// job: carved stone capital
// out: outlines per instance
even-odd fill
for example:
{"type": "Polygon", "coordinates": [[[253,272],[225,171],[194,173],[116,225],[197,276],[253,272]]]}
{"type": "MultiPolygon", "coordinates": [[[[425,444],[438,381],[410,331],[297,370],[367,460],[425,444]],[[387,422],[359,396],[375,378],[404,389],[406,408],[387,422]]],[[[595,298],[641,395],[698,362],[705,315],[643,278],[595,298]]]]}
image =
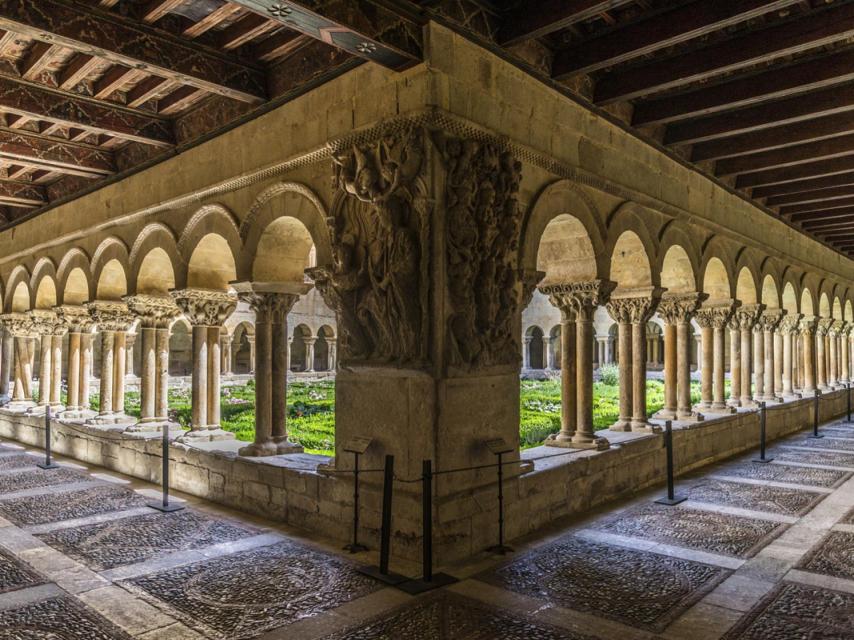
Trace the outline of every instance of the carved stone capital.
{"type": "Polygon", "coordinates": [[[616,286],[615,282],[604,280],[596,280],[592,281],[561,284],[552,284],[540,287],[540,291],[549,297],[550,302],[564,314],[582,320],[592,320],[596,308],[606,303],[611,293],[616,286]]]}
{"type": "Polygon", "coordinates": [[[97,326],[99,331],[128,331],[133,324],[135,319],[131,314],[126,304],[122,302],[108,301],[95,301],[85,304],[91,317],[97,326]]]}
{"type": "Polygon", "coordinates": [[[46,309],[36,309],[27,312],[31,319],[33,331],[37,334],[42,336],[55,335],[63,335],[67,329],[59,319],[55,311],[46,309]]]}
{"type": "Polygon", "coordinates": [[[87,308],[81,305],[62,305],[54,308],[60,322],[64,324],[70,333],[89,333],[94,328],[95,323],[87,308]]]}
{"type": "Polygon", "coordinates": [[[818,319],[814,316],[805,316],[801,318],[799,325],[799,332],[805,337],[813,337],[816,333],[818,319]]]}
{"type": "Polygon", "coordinates": [[[13,337],[17,338],[34,337],[37,333],[34,328],[32,320],[28,314],[20,312],[13,312],[0,315],[0,321],[6,329],[13,337]]]}
{"type": "Polygon", "coordinates": [[[141,319],[142,326],[146,328],[160,328],[165,329],[169,327],[172,321],[180,315],[180,310],[173,299],[168,296],[161,296],[142,294],[132,295],[123,298],[130,312],[135,316],[141,319]]]}
{"type": "Polygon", "coordinates": [[[734,312],[740,305],[740,301],[731,301],[725,304],[716,304],[715,306],[703,307],[698,310],[696,314],[696,321],[701,328],[705,328],[710,327],[716,329],[723,329],[727,327],[734,312]]]}
{"type": "Polygon", "coordinates": [[[273,322],[284,322],[288,314],[301,296],[309,292],[313,285],[305,283],[292,284],[278,283],[239,282],[231,284],[236,290],[239,299],[249,305],[258,318],[265,318],[273,322]]]}
{"type": "Polygon", "coordinates": [[[830,330],[833,325],[834,321],[833,319],[823,318],[819,318],[817,322],[816,329],[816,335],[823,337],[829,335],[830,330]]]}
{"type": "Polygon", "coordinates": [[[803,316],[797,313],[795,314],[788,314],[782,319],[777,330],[784,335],[792,335],[798,333],[800,321],[803,316]]]}
{"type": "Polygon", "coordinates": [[[520,308],[524,309],[530,304],[535,290],[546,274],[542,271],[530,270],[519,270],[519,280],[521,285],[520,308]]]}
{"type": "Polygon", "coordinates": [[[782,309],[765,309],[762,313],[757,324],[757,329],[766,332],[773,332],[780,324],[782,320],[787,314],[786,310],[782,309]]]}
{"type": "Polygon", "coordinates": [[[221,327],[236,308],[237,296],[227,292],[204,289],[198,289],[188,288],[169,292],[180,310],[184,314],[191,325],[196,326],[221,327]]]}
{"type": "Polygon", "coordinates": [[[664,293],[658,306],[657,311],[658,314],[666,324],[673,325],[690,322],[696,313],[701,303],[708,298],[708,294],[696,292],[689,293],[664,293]]]}
{"type": "Polygon", "coordinates": [[[640,324],[648,322],[656,310],[663,292],[662,288],[644,288],[646,289],[632,290],[613,293],[606,307],[612,318],[619,323],[625,323],[640,324]]]}
{"type": "Polygon", "coordinates": [[[742,306],[735,310],[730,321],[729,325],[731,329],[744,330],[753,330],[758,323],[765,306],[761,304],[748,304],[742,306]]]}

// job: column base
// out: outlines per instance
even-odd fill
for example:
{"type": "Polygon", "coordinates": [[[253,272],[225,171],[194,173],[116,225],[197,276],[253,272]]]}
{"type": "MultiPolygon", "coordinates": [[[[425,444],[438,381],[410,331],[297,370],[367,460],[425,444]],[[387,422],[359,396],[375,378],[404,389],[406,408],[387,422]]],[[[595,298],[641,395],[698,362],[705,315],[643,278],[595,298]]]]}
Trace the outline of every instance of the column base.
{"type": "Polygon", "coordinates": [[[248,457],[266,457],[278,455],[277,444],[271,440],[267,440],[262,442],[255,442],[246,446],[242,447],[238,449],[238,455],[248,457]]]}
{"type": "Polygon", "coordinates": [[[278,455],[283,455],[299,453],[303,453],[304,449],[302,445],[289,441],[287,437],[274,437],[273,440],[276,446],[278,455]]]}
{"type": "Polygon", "coordinates": [[[685,411],[678,411],[676,420],[683,422],[701,422],[705,419],[703,414],[699,410],[685,411]]]}
{"type": "Polygon", "coordinates": [[[666,420],[674,420],[678,419],[678,415],[677,410],[673,409],[663,408],[651,416],[655,419],[666,420]]]}
{"type": "Polygon", "coordinates": [[[628,432],[632,431],[632,423],[628,421],[623,420],[619,420],[609,427],[610,431],[621,432],[628,432]]]}
{"type": "Polygon", "coordinates": [[[21,413],[25,413],[37,405],[33,400],[12,400],[4,406],[4,410],[5,409],[12,412],[21,413]]]}
{"type": "Polygon", "coordinates": [[[735,414],[737,411],[736,407],[728,405],[726,402],[713,402],[708,409],[703,409],[706,413],[727,414],[735,414]]]}
{"type": "Polygon", "coordinates": [[[64,411],[64,407],[61,405],[50,405],[38,404],[30,408],[27,413],[34,416],[41,416],[45,415],[48,406],[50,406],[52,416],[54,416],[63,411],[64,411]]]}
{"type": "Polygon", "coordinates": [[[188,443],[212,441],[235,440],[235,435],[216,426],[214,427],[187,431],[176,440],[179,442],[184,442],[188,443]]]}
{"type": "Polygon", "coordinates": [[[57,416],[58,419],[69,421],[84,421],[92,419],[97,416],[97,413],[88,409],[82,409],[71,407],[73,408],[67,408],[59,414],[57,416]]]}
{"type": "Polygon", "coordinates": [[[545,441],[544,446],[558,447],[563,448],[573,448],[572,443],[573,434],[566,434],[558,433],[549,435],[545,441]]]}
{"type": "Polygon", "coordinates": [[[162,433],[165,429],[168,433],[175,431],[183,433],[183,430],[180,424],[166,420],[152,420],[150,421],[140,421],[128,426],[124,431],[128,433],[153,433],[158,432],[162,433]]]}
{"type": "Polygon", "coordinates": [[[134,423],[136,419],[123,413],[111,413],[107,414],[99,414],[85,421],[87,424],[96,425],[117,425],[127,423],[134,423]]]}
{"type": "Polygon", "coordinates": [[[663,427],[659,425],[653,425],[647,421],[633,420],[631,423],[631,432],[656,433],[660,433],[663,431],[663,427]]]}
{"type": "Polygon", "coordinates": [[[606,438],[593,436],[592,438],[589,436],[576,434],[570,444],[569,448],[591,450],[603,451],[610,448],[610,443],[606,438]]]}

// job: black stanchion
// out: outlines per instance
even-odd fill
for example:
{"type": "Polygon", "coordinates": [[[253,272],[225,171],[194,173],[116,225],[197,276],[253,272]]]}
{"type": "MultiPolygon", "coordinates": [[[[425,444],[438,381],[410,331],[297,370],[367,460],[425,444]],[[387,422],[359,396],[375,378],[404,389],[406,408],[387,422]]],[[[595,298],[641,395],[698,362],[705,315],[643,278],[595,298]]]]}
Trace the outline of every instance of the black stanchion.
{"type": "Polygon", "coordinates": [[[343,548],[351,553],[355,553],[367,550],[367,547],[359,543],[358,539],[359,521],[359,469],[360,451],[351,451],[354,455],[354,502],[353,525],[353,538],[352,542],[343,548]]]}
{"type": "Polygon", "coordinates": [[[45,459],[44,463],[39,463],[37,466],[42,469],[47,470],[57,469],[60,466],[52,462],[51,443],[52,439],[51,424],[51,411],[50,406],[45,406],[45,459]]]}
{"type": "MultiPolygon", "coordinates": [[[[497,448],[492,452],[496,455],[497,461],[498,504],[498,544],[488,548],[487,551],[503,555],[514,550],[512,547],[505,544],[505,529],[504,506],[503,479],[503,455],[510,452],[510,449],[504,449],[503,439],[497,448]]],[[[487,445],[493,448],[489,442],[487,445]]]]}
{"type": "Polygon", "coordinates": [[[766,402],[760,402],[759,405],[760,433],[760,454],[759,458],[754,459],[754,462],[763,463],[767,463],[772,462],[773,458],[766,457],[766,402]]]}
{"type": "Polygon", "coordinates": [[[378,567],[371,566],[358,568],[358,571],[390,585],[397,585],[408,580],[406,577],[389,571],[390,540],[391,536],[392,502],[394,475],[394,455],[386,455],[385,460],[380,539],[380,558],[378,567]]]}
{"type": "Polygon", "coordinates": [[[688,499],[683,496],[676,497],[674,487],[673,443],[672,440],[672,424],[669,419],[665,424],[664,443],[666,456],[667,474],[667,497],[656,500],[654,503],[671,506],[676,505],[688,499]]]}
{"type": "Polygon", "coordinates": [[[165,424],[162,429],[162,500],[149,502],[146,506],[162,512],[173,512],[182,510],[186,507],[180,504],[170,503],[169,498],[169,449],[168,428],[165,424]]]}
{"type": "Polygon", "coordinates": [[[822,395],[821,390],[816,390],[814,400],[813,425],[813,434],[808,437],[814,439],[819,439],[825,437],[819,433],[819,402],[822,395]]]}
{"type": "Polygon", "coordinates": [[[456,578],[444,573],[433,574],[432,531],[432,486],[433,482],[432,461],[424,460],[422,464],[422,579],[407,581],[398,585],[398,588],[407,593],[414,594],[421,593],[457,582],[456,578]]]}

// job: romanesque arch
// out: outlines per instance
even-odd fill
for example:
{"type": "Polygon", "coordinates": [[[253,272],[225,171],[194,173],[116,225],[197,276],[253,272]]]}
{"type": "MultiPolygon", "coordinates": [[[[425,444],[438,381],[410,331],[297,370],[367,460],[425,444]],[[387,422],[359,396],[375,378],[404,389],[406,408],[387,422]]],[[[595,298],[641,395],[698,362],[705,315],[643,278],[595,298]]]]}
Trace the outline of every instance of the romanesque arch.
{"type": "Polygon", "coordinates": [[[183,230],[177,248],[181,263],[187,265],[185,282],[180,281],[184,274],[183,269],[175,275],[180,279],[176,284],[178,288],[198,288],[224,291],[228,288],[228,284],[237,278],[236,257],[240,254],[241,244],[236,219],[230,211],[221,205],[212,204],[201,208],[192,217],[183,230]]]}
{"type": "Polygon", "coordinates": [[[179,281],[184,282],[186,278],[179,253],[175,235],[169,227],[162,223],[152,223],[143,228],[132,246],[129,256],[131,289],[133,293],[146,294],[165,294],[171,289],[177,287],[179,281]],[[176,272],[181,272],[180,276],[176,276],[176,272]]]}
{"type": "Polygon", "coordinates": [[[80,248],[73,248],[64,255],[57,271],[57,279],[59,291],[59,304],[79,305],[92,299],[93,285],[91,274],[91,266],[87,255],[80,248]]]}
{"type": "Polygon", "coordinates": [[[6,298],[4,304],[6,312],[22,312],[31,309],[31,299],[29,283],[30,281],[30,274],[24,265],[18,265],[13,270],[9,277],[6,289],[6,298]]]}

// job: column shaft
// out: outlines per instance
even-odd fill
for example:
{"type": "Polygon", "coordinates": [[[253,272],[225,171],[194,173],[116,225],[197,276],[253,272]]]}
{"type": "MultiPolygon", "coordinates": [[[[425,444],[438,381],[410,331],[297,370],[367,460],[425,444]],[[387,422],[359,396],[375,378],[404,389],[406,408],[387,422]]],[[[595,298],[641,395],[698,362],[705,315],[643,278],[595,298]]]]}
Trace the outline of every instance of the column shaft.
{"type": "Polygon", "coordinates": [[[646,355],[645,351],[646,343],[646,320],[638,322],[633,322],[631,326],[632,332],[632,417],[631,424],[633,429],[644,429],[648,427],[646,408],[646,355]]]}
{"type": "Polygon", "coordinates": [[[664,354],[665,358],[664,369],[664,405],[659,417],[664,418],[675,418],[677,414],[678,363],[678,353],[677,328],[675,324],[669,322],[664,325],[664,354]]]}
{"type": "Polygon", "coordinates": [[[141,337],[141,375],[140,384],[141,422],[152,421],[156,420],[157,366],[156,339],[156,328],[143,325],[140,329],[141,337]]]}
{"type": "Polygon", "coordinates": [[[735,324],[730,330],[730,380],[731,384],[730,399],[730,404],[737,407],[741,405],[740,395],[741,391],[742,368],[741,345],[741,333],[735,324]]]}
{"type": "Polygon", "coordinates": [[[620,399],[619,403],[620,413],[617,424],[611,427],[615,430],[623,430],[627,431],[631,429],[631,422],[633,403],[632,352],[632,325],[627,322],[621,322],[618,326],[618,350],[620,383],[619,387],[620,399]]]}
{"type": "Polygon", "coordinates": [[[575,317],[570,311],[566,311],[562,320],[561,332],[561,429],[556,439],[560,441],[570,440],[577,430],[577,367],[578,361],[576,353],[578,348],[575,317]]]}
{"type": "Polygon", "coordinates": [[[124,414],[125,385],[126,367],[126,331],[116,331],[114,335],[114,353],[112,410],[114,414],[120,415],[124,414]]]}
{"type": "Polygon", "coordinates": [[[207,327],[195,324],[192,328],[193,350],[193,373],[191,399],[192,405],[192,430],[196,431],[204,429],[208,423],[208,391],[207,378],[208,374],[207,327]]]}
{"type": "Polygon", "coordinates": [[[44,333],[41,337],[39,384],[39,405],[45,406],[50,404],[51,383],[52,371],[52,336],[44,333]]]}
{"type": "Polygon", "coordinates": [[[220,327],[208,327],[208,361],[209,365],[208,386],[208,428],[219,428],[221,421],[221,411],[220,390],[221,386],[220,365],[220,327]]]}
{"type": "Polygon", "coordinates": [[[710,325],[705,325],[701,327],[702,344],[701,373],[701,402],[700,407],[704,409],[711,409],[714,405],[714,395],[717,391],[714,387],[713,378],[715,378],[717,373],[717,363],[715,360],[715,348],[717,345],[715,342],[715,329],[710,325]]]}
{"type": "Polygon", "coordinates": [[[79,402],[80,394],[80,376],[81,354],[81,333],[77,331],[71,331],[68,335],[67,376],[67,409],[71,411],[76,411],[80,410],[79,402]]]}
{"type": "Polygon", "coordinates": [[[740,335],[741,345],[741,392],[740,402],[741,406],[750,406],[752,402],[751,377],[752,371],[752,328],[742,327],[740,335]]]}
{"type": "MultiPolygon", "coordinates": [[[[692,336],[688,319],[683,319],[677,325],[677,376],[678,380],[677,387],[678,391],[677,406],[678,417],[687,418],[693,415],[691,400],[691,371],[690,364],[691,360],[692,336]]],[[[708,382],[711,383],[711,374],[703,373],[704,380],[708,374],[708,382]]],[[[707,362],[711,366],[711,357],[707,362]]],[[[704,357],[706,347],[704,345],[704,357]]],[[[712,366],[706,367],[711,370],[712,366]]]]}
{"type": "Polygon", "coordinates": [[[168,395],[169,373],[169,330],[165,328],[158,328],[156,331],[156,345],[157,373],[155,411],[158,421],[164,421],[168,420],[169,412],[168,395]]]}

